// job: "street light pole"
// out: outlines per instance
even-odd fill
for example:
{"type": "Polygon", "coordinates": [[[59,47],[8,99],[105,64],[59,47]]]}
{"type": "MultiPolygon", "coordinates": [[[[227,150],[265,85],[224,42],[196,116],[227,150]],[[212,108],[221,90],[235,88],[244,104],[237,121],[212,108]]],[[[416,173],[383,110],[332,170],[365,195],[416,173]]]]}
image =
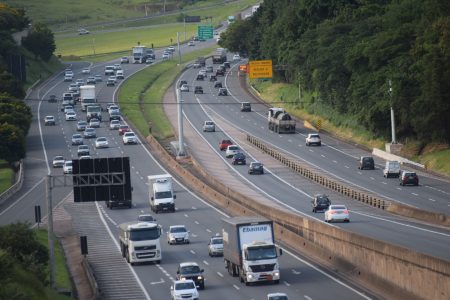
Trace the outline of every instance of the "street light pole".
{"type": "Polygon", "coordinates": [[[391,140],[392,138],[391,144],[395,144],[397,143],[396,139],[395,128],[395,118],[393,106],[392,99],[392,84],[390,79],[389,81],[389,90],[390,100],[391,108],[390,106],[391,118],[391,140]]]}
{"type": "Polygon", "coordinates": [[[181,58],[180,43],[179,38],[179,34],[177,31],[177,41],[178,49],[179,63],[181,66],[181,58]]]}
{"type": "Polygon", "coordinates": [[[53,217],[52,210],[53,212],[52,201],[52,194],[51,177],[49,173],[46,178],[46,189],[47,205],[48,217],[47,215],[48,221],[48,232],[49,254],[50,282],[50,286],[53,290],[55,287],[55,260],[54,249],[53,226],[53,217]]]}
{"type": "Polygon", "coordinates": [[[177,156],[185,156],[184,144],[183,137],[183,116],[182,105],[184,101],[181,97],[180,89],[178,87],[176,90],[177,101],[178,103],[178,129],[179,133],[178,150],[177,156]]]}

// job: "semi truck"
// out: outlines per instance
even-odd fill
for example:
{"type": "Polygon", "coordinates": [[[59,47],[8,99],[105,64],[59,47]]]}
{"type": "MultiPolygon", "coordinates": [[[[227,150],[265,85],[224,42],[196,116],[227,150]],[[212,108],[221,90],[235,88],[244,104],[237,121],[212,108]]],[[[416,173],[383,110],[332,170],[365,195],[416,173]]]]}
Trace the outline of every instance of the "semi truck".
{"type": "Polygon", "coordinates": [[[274,107],[269,109],[268,114],[268,129],[277,133],[295,133],[296,127],[296,121],[292,119],[292,118],[288,113],[287,114],[283,108],[278,108],[274,107]]]}
{"type": "Polygon", "coordinates": [[[126,261],[132,265],[142,262],[156,262],[158,265],[162,259],[162,255],[160,239],[162,234],[161,226],[155,223],[133,221],[135,222],[127,222],[119,225],[119,234],[120,246],[122,257],[126,258],[126,261]]]}
{"type": "Polygon", "coordinates": [[[148,60],[146,59],[155,59],[155,55],[153,49],[148,47],[139,45],[132,48],[132,57],[133,63],[144,63],[148,60]]]}
{"type": "MultiPolygon", "coordinates": [[[[274,239],[273,221],[260,217],[234,217],[222,219],[223,231],[223,250],[225,265],[230,275],[234,277],[238,276],[242,282],[248,285],[255,282],[272,282],[278,284],[280,279],[280,274],[277,250],[274,239]]],[[[280,248],[279,255],[283,254],[280,248]]]]}
{"type": "Polygon", "coordinates": [[[87,105],[86,107],[87,115],[86,113],[86,118],[87,122],[90,122],[91,119],[95,118],[99,120],[100,121],[102,121],[102,116],[101,114],[102,110],[101,106],[93,104],[94,105],[87,105]]]}
{"type": "Polygon", "coordinates": [[[86,107],[89,105],[92,105],[97,103],[96,97],[95,86],[93,85],[83,85],[85,86],[80,86],[80,99],[82,111],[86,111],[86,107]]]}
{"type": "Polygon", "coordinates": [[[227,61],[227,53],[226,49],[222,48],[217,48],[212,57],[213,64],[221,64],[227,61]]]}
{"type": "Polygon", "coordinates": [[[175,212],[175,202],[176,196],[173,191],[172,182],[172,176],[168,174],[164,174],[160,175],[156,175],[148,176],[149,199],[150,205],[151,210],[156,213],[163,211],[168,211],[175,212]]]}

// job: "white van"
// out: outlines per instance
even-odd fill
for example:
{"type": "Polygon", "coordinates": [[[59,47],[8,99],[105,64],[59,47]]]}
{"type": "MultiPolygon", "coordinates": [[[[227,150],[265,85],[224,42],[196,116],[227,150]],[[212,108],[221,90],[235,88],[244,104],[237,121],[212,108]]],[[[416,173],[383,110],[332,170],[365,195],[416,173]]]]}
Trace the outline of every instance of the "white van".
{"type": "Polygon", "coordinates": [[[176,199],[176,196],[173,191],[172,184],[172,176],[168,174],[164,174],[162,175],[148,176],[149,196],[150,207],[153,212],[157,213],[161,211],[168,211],[175,212],[175,204],[174,199],[176,199]]]}
{"type": "Polygon", "coordinates": [[[116,73],[116,78],[119,79],[124,79],[124,74],[123,70],[117,70],[116,73]]]}
{"type": "Polygon", "coordinates": [[[401,172],[400,165],[401,164],[397,161],[386,161],[385,167],[383,171],[383,175],[385,178],[394,177],[399,177],[401,172]]]}

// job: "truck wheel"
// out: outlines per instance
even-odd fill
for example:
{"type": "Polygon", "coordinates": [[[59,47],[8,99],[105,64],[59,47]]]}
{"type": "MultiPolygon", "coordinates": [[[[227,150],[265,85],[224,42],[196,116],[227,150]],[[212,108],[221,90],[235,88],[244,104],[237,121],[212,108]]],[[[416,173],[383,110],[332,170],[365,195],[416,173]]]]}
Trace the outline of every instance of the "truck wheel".
{"type": "Polygon", "coordinates": [[[129,253],[128,248],[125,248],[125,254],[126,260],[129,264],[130,262],[129,253]]]}
{"type": "Polygon", "coordinates": [[[204,282],[203,284],[201,284],[199,288],[201,289],[199,290],[204,290],[205,288],[204,282]]]}
{"type": "Polygon", "coordinates": [[[111,202],[109,205],[110,210],[114,209],[113,208],[113,204],[111,202]]]}
{"type": "Polygon", "coordinates": [[[109,208],[109,201],[106,201],[106,207],[109,208]]]}
{"type": "Polygon", "coordinates": [[[157,264],[161,264],[161,260],[157,260],[156,263],[157,264]]]}
{"type": "Polygon", "coordinates": [[[273,283],[275,284],[279,284],[279,280],[274,280],[273,283]]]}

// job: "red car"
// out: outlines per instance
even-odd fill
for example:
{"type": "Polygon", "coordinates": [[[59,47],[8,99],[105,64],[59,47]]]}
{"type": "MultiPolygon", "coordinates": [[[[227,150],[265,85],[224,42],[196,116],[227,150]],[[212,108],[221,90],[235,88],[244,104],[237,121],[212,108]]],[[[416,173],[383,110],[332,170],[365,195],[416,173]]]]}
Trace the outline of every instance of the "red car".
{"type": "Polygon", "coordinates": [[[130,130],[129,126],[127,125],[120,125],[119,130],[118,128],[119,134],[119,135],[123,135],[125,132],[129,132],[130,130]]]}
{"type": "Polygon", "coordinates": [[[222,151],[226,150],[229,145],[233,145],[232,141],[230,140],[224,139],[219,142],[219,149],[222,151]]]}

